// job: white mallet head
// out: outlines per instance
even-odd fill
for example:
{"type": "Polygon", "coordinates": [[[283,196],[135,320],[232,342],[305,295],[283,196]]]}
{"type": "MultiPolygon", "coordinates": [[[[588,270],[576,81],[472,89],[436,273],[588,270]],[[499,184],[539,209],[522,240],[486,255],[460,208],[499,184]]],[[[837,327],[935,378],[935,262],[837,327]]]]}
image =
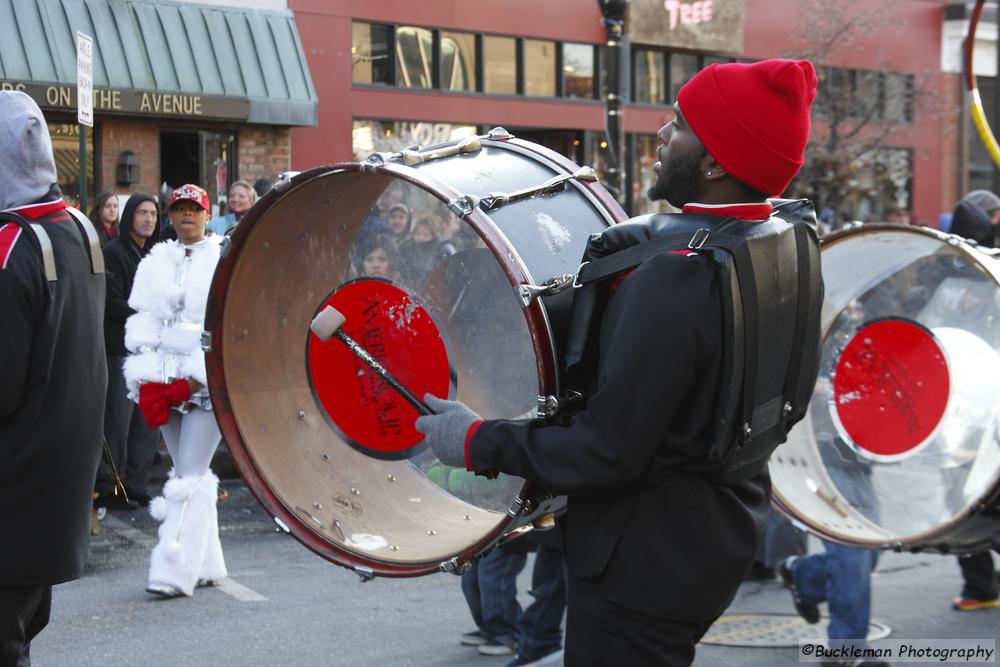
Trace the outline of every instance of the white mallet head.
{"type": "Polygon", "coordinates": [[[340,328],[346,321],[346,317],[337,309],[328,304],[324,309],[317,314],[310,324],[310,329],[323,341],[329,340],[340,328]]]}

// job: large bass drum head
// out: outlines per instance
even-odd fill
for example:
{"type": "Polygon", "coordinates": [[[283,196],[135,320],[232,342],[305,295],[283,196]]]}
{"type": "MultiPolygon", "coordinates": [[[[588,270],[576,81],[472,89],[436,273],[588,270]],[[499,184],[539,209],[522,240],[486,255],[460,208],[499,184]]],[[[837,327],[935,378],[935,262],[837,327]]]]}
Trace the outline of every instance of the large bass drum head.
{"type": "Polygon", "coordinates": [[[504,476],[494,480],[440,464],[412,426],[418,413],[337,338],[323,342],[308,327],[324,306],[333,305],[348,317],[342,329],[420,398],[427,392],[462,401],[487,419],[534,416],[539,393],[555,392],[554,348],[547,314],[539,300],[527,308],[518,300],[513,284],[541,280],[576,268],[587,236],[604,228],[612,218],[582,186],[525,202],[525,210],[509,210],[507,223],[476,210],[458,215],[450,206],[462,193],[487,188],[508,190],[549,179],[570,169],[514,144],[484,141],[481,150],[411,167],[392,164],[369,169],[353,163],[298,174],[286,187],[265,197],[239,226],[213,283],[206,326],[213,338],[207,361],[216,414],[237,467],[267,511],[309,548],[338,564],[389,577],[425,574],[467,559],[511,529],[509,510],[528,487],[522,479],[504,476]]]}
{"type": "Polygon", "coordinates": [[[997,526],[985,526],[973,515],[995,497],[1000,469],[998,418],[1000,411],[1000,303],[998,262],[954,238],[920,228],[873,225],[828,237],[821,253],[826,293],[822,316],[823,335],[818,384],[806,419],[792,430],[788,443],[777,450],[770,463],[776,503],[821,536],[840,543],[873,548],[964,550],[981,544],[997,526]]]}

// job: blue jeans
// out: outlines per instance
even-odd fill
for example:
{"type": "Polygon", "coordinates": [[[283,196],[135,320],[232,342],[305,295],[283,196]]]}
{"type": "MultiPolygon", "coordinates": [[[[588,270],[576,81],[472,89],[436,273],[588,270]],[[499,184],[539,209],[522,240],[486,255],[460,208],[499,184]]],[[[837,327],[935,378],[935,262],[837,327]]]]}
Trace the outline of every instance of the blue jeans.
{"type": "Polygon", "coordinates": [[[531,594],[534,600],[521,615],[517,623],[517,634],[519,642],[519,656],[526,659],[537,659],[559,649],[562,643],[561,623],[566,605],[566,582],[562,549],[540,544],[537,548],[532,576],[531,594]]]}
{"type": "Polygon", "coordinates": [[[471,565],[462,575],[462,590],[473,618],[481,632],[489,639],[513,647],[517,645],[517,624],[522,611],[517,599],[516,578],[526,564],[526,555],[507,551],[497,548],[484,558],[472,561],[471,565]]]}
{"type": "Polygon", "coordinates": [[[830,640],[855,639],[865,640],[869,626],[871,594],[870,576],[875,564],[876,553],[869,550],[850,548],[824,542],[825,553],[810,555],[799,559],[794,563],[793,572],[796,586],[803,603],[811,605],[827,602],[830,619],[828,634],[830,640]]]}

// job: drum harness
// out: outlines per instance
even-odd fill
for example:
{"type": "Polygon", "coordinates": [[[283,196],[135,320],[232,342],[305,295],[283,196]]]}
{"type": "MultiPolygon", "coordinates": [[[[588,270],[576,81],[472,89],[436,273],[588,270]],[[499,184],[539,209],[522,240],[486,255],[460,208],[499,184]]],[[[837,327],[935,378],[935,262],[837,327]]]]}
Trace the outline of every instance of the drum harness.
{"type": "Polygon", "coordinates": [[[723,359],[719,395],[713,415],[711,446],[705,460],[652,468],[643,481],[654,485],[676,469],[697,472],[730,486],[755,476],[777,446],[786,440],[788,430],[805,416],[818,371],[818,330],[823,291],[816,232],[808,223],[811,204],[794,200],[801,208],[779,218],[780,203],[769,222],[741,224],[735,219],[703,215],[655,215],[614,227],[592,237],[572,285],[576,289],[565,356],[569,389],[562,398],[540,397],[540,407],[556,408],[545,417],[564,421],[584,407],[586,399],[581,389],[593,374],[597,334],[607,301],[609,280],[657,255],[680,250],[710,254],[719,268],[723,303],[723,359]],[[768,266],[776,262],[796,267],[797,299],[780,299],[782,287],[768,266]],[[783,344],[758,345],[765,338],[772,340],[787,330],[783,344]]]}

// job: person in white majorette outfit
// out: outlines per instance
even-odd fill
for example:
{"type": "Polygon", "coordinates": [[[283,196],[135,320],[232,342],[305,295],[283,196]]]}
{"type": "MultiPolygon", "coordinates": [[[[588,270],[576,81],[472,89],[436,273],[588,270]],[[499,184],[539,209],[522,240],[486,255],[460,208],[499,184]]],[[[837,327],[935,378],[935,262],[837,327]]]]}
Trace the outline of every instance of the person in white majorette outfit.
{"type": "Polygon", "coordinates": [[[128,305],[138,311],[126,321],[125,345],[131,353],[123,368],[128,388],[150,427],[160,427],[174,466],[161,496],[151,501],[150,512],[160,523],[158,543],[152,551],[147,592],[164,597],[191,596],[198,585],[215,585],[227,575],[218,532],[217,510],[218,479],[208,467],[221,438],[210,404],[201,338],[209,289],[220,254],[220,236],[205,236],[210,204],[205,190],[189,183],[173,191],[167,211],[178,239],[157,244],[138,266],[128,305]]]}

